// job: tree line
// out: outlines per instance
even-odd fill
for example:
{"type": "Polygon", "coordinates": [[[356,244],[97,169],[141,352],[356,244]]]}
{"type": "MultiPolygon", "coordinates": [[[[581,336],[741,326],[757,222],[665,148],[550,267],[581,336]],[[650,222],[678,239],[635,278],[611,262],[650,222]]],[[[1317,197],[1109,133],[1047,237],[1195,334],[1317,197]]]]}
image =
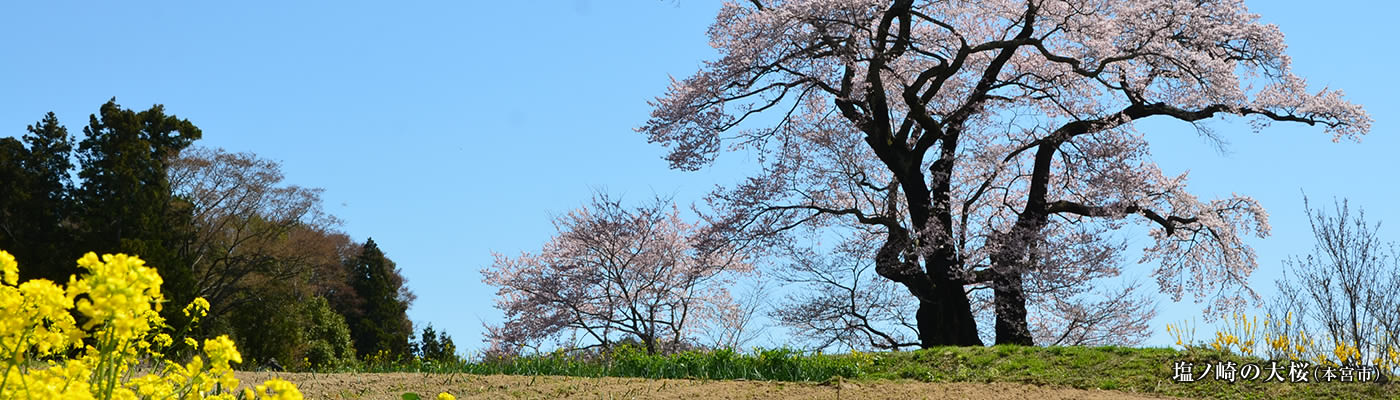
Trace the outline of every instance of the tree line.
{"type": "Polygon", "coordinates": [[[209,315],[195,328],[202,334],[230,334],[249,361],[244,367],[277,365],[295,369],[344,367],[369,358],[388,361],[423,356],[446,360],[457,357],[450,337],[426,327],[419,341],[405,312],[414,299],[398,267],[371,238],[360,244],[338,229],[339,220],[321,209],[321,190],[286,184],[277,162],[242,153],[193,146],[204,134],[193,122],[167,114],[161,104],[142,111],[122,108],[113,98],[90,116],[80,138],[71,134],[51,111],[20,136],[0,139],[0,246],[22,262],[21,278],[65,282],[78,271],[74,261],[85,252],[134,254],[143,258],[161,274],[168,303],[161,313],[169,322],[187,319],[178,310],[198,296],[210,301],[209,315]]]}

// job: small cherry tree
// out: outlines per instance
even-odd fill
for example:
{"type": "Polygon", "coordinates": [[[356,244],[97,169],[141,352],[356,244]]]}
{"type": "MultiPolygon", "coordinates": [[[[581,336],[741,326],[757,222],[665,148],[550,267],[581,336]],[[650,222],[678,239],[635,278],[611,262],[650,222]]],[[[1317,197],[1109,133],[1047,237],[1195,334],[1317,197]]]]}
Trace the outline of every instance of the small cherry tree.
{"type": "Polygon", "coordinates": [[[708,35],[721,56],[690,77],[673,83],[639,131],[668,148],[671,167],[694,171],[711,163],[724,148],[758,152],[763,170],[746,182],[713,193],[714,224],[736,237],[770,245],[786,240],[781,232],[796,226],[867,225],[884,232],[884,244],[873,255],[878,275],[902,286],[919,302],[915,315],[921,346],[981,344],[965,285],[990,287],[997,343],[1033,343],[1027,303],[1036,287],[1076,287],[1086,278],[1116,275],[1117,247],[1105,246],[1105,235],[1131,222],[1152,228],[1143,262],[1154,262],[1159,290],[1178,300],[1186,293],[1211,302],[1206,311],[1216,315],[1256,296],[1246,282],[1257,263],[1244,238],[1268,234],[1266,212],[1247,195],[1203,200],[1186,190],[1186,175],[1168,176],[1151,159],[1145,134],[1134,129],[1136,120],[1157,119],[1183,121],[1212,136],[1202,122],[1221,115],[1251,117],[1257,129],[1277,120],[1320,126],[1336,139],[1354,139],[1370,130],[1370,117],[1335,90],[1312,91],[1290,68],[1282,33],[1246,10],[1242,0],[754,0],[725,3],[708,35]],[[749,121],[757,114],[769,114],[774,122],[757,127],[749,121]]]}
{"type": "Polygon", "coordinates": [[[547,339],[581,338],[584,343],[579,348],[609,347],[623,341],[634,340],[651,353],[671,351],[698,343],[709,327],[726,327],[721,318],[742,314],[727,289],[736,276],[754,271],[745,252],[717,239],[700,227],[683,221],[677,209],[662,198],[634,208],[625,207],[619,202],[599,193],[589,204],[554,220],[558,233],[536,254],[525,253],[512,258],[497,253],[492,267],[482,270],[485,282],[499,288],[496,306],[505,312],[506,321],[500,326],[489,326],[487,337],[493,352],[515,353],[523,346],[537,346],[547,339]]]}

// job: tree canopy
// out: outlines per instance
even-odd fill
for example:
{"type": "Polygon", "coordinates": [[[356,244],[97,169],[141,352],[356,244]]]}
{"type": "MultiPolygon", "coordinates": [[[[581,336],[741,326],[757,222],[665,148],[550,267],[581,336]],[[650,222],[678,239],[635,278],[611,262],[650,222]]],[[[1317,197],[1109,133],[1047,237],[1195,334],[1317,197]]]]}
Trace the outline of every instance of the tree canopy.
{"type": "Polygon", "coordinates": [[[1090,280],[1118,274],[1123,245],[1107,235],[1131,222],[1152,228],[1142,262],[1152,262],[1159,290],[1179,300],[1185,293],[1209,302],[1206,311],[1215,315],[1256,297],[1246,280],[1258,263],[1244,238],[1268,234],[1267,213],[1247,195],[1203,200],[1187,190],[1187,175],[1168,176],[1151,160],[1146,133],[1135,130],[1135,120],[1166,119],[1191,123],[1200,134],[1215,135],[1203,122],[1221,116],[1249,117],[1257,130],[1277,121],[1319,126],[1336,140],[1357,138],[1369,130],[1371,120],[1360,106],[1347,102],[1338,90],[1313,91],[1290,68],[1282,32],[1247,11],[1241,0],[1074,0],[916,1],[755,0],[725,4],[708,33],[720,55],[691,76],[673,83],[639,131],[668,149],[673,169],[703,169],[727,148],[760,153],[761,171],[742,183],[718,190],[709,197],[718,225],[735,239],[771,246],[788,239],[784,232],[801,225],[861,227],[881,232],[884,244],[872,254],[877,274],[904,287],[919,302],[915,315],[922,346],[981,344],[968,291],[991,290],[997,343],[1033,343],[1027,301],[1049,304],[1083,294],[1090,280]],[[758,114],[770,115],[771,124],[752,120],[758,114]]]}
{"type": "MultiPolygon", "coordinates": [[[[77,142],[50,112],[19,138],[0,138],[0,247],[26,260],[23,280],[44,279],[61,283],[77,272],[73,260],[85,252],[136,254],[158,270],[164,281],[163,289],[174,306],[164,308],[165,318],[177,324],[191,320],[180,312],[195,296],[207,299],[210,313],[192,328],[201,333],[230,333],[253,365],[276,358],[292,369],[339,367],[356,361],[351,332],[363,334],[368,326],[390,336],[373,338],[371,354],[384,347],[397,356],[410,356],[411,326],[404,311],[413,298],[400,273],[375,245],[368,251],[337,229],[340,220],[322,211],[320,190],[285,184],[279,163],[250,154],[192,146],[203,134],[192,122],[165,113],[164,106],[156,105],[144,111],[124,109],[113,98],[92,115],[77,142]]],[[[435,332],[434,356],[445,357],[446,332],[435,332]]]]}

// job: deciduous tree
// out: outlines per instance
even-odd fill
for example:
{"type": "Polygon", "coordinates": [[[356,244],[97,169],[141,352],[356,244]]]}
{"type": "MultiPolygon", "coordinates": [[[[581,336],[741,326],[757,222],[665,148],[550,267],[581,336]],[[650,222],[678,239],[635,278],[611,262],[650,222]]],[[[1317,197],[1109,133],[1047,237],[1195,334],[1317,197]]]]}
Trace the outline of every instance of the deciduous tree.
{"type": "Polygon", "coordinates": [[[671,167],[693,171],[709,164],[726,148],[761,153],[762,171],[748,181],[713,194],[716,225],[763,245],[783,240],[779,232],[801,224],[866,224],[883,231],[883,246],[873,254],[877,274],[904,287],[919,302],[915,317],[922,346],[981,344],[965,286],[982,284],[992,289],[997,343],[1033,343],[1027,307],[1029,285],[1071,286],[1060,280],[1115,274],[1114,249],[1100,234],[1134,222],[1152,227],[1143,262],[1155,262],[1159,289],[1177,299],[1188,293],[1210,302],[1207,312],[1215,315],[1255,296],[1245,282],[1257,263],[1244,238],[1269,232],[1265,212],[1248,196],[1203,200],[1186,190],[1186,175],[1168,176],[1152,162],[1144,133],[1134,130],[1136,120],[1161,119],[1188,122],[1207,135],[1206,119],[1229,115],[1247,117],[1260,128],[1276,120],[1320,126],[1336,139],[1355,139],[1369,130],[1370,117],[1335,90],[1312,91],[1290,68],[1282,33],[1246,10],[1241,0],[1065,0],[915,1],[756,0],[726,3],[708,34],[721,55],[656,99],[652,118],[638,130],[669,149],[671,167]],[[757,114],[771,114],[768,124],[749,121],[757,114]]]}
{"type": "Polygon", "coordinates": [[[305,368],[305,362],[318,367],[333,367],[353,360],[355,356],[346,321],[347,316],[358,322],[364,315],[364,303],[351,284],[348,263],[361,253],[361,247],[335,229],[339,221],[321,210],[320,190],[286,184],[278,163],[250,153],[237,153],[193,146],[184,150],[169,163],[168,174],[172,191],[191,216],[190,233],[177,249],[194,273],[197,294],[209,300],[212,308],[202,325],[212,330],[233,332],[248,358],[261,362],[273,358],[291,369],[305,368]],[[239,316],[232,321],[224,317],[229,315],[239,316]]]}
{"type": "Polygon", "coordinates": [[[182,259],[187,260],[194,275],[197,294],[211,301],[210,319],[217,319],[227,311],[249,301],[258,301],[252,275],[264,275],[263,280],[302,282],[299,292],[311,295],[316,280],[310,275],[317,266],[338,265],[342,260],[331,243],[311,243],[332,239],[305,231],[328,231],[339,222],[321,210],[320,190],[284,184],[279,163],[248,153],[231,153],[222,149],[188,148],[170,161],[167,172],[173,193],[187,205],[191,218],[190,236],[178,248],[182,259]]]}
{"type": "Polygon", "coordinates": [[[1305,208],[1315,241],[1311,254],[1291,256],[1284,261],[1284,276],[1277,281],[1278,293],[1269,307],[1274,321],[1273,334],[1296,339],[1305,336],[1314,340],[1317,348],[1328,349],[1344,345],[1355,349],[1361,358],[1353,363],[1394,365],[1400,358],[1394,351],[1400,351],[1400,300],[1395,295],[1400,289],[1400,250],[1394,242],[1384,240],[1380,233],[1381,223],[1369,221],[1363,209],[1354,212],[1346,200],[1336,201],[1331,211],[1312,208],[1305,198],[1305,208]]]}
{"type": "Polygon", "coordinates": [[[494,265],[482,271],[485,282],[499,288],[496,306],[505,312],[505,324],[488,329],[488,339],[497,350],[510,350],[569,334],[585,337],[582,348],[605,347],[626,340],[634,340],[651,353],[671,351],[698,343],[704,329],[734,309],[727,287],[733,275],[752,271],[747,254],[709,236],[704,228],[683,221],[677,209],[662,198],[634,208],[625,207],[619,202],[599,193],[588,205],[555,219],[556,234],[538,254],[523,253],[515,258],[496,253],[494,265]]]}

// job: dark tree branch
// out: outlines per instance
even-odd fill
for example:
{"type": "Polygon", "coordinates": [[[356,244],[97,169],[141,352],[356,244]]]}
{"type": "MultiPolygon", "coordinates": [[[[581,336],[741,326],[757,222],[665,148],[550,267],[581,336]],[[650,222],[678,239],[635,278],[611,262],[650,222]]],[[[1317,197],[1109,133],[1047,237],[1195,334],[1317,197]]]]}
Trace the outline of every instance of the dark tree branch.
{"type": "Polygon", "coordinates": [[[1092,217],[1119,217],[1130,214],[1139,214],[1158,224],[1163,227],[1168,235],[1174,234],[1175,230],[1184,226],[1195,223],[1198,219],[1194,217],[1184,217],[1172,215],[1164,216],[1150,209],[1135,205],[1131,205],[1123,208],[1121,213],[1116,213],[1113,209],[1099,206],[1091,206],[1069,201],[1062,200],[1048,203],[1045,209],[1047,213],[1067,213],[1092,217]]]}

